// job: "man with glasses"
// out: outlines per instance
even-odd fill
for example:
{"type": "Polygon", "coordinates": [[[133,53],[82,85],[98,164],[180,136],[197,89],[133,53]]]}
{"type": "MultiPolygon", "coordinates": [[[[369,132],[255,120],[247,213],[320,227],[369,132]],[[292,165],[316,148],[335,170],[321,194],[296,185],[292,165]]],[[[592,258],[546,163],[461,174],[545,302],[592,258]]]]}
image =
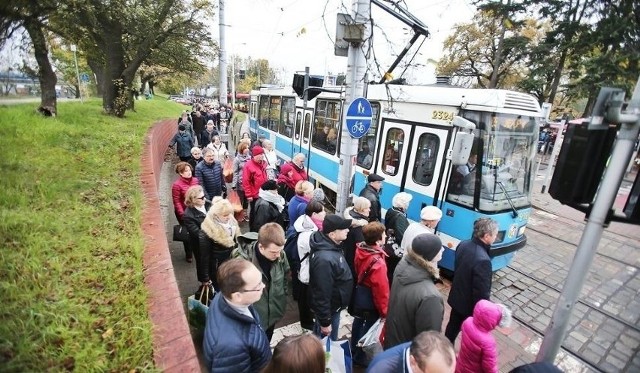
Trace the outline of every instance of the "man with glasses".
{"type": "Polygon", "coordinates": [[[205,192],[205,195],[208,200],[212,200],[216,196],[220,196],[224,193],[226,193],[226,185],[223,177],[222,166],[219,160],[217,160],[213,149],[206,147],[202,151],[204,161],[200,162],[196,165],[195,172],[196,177],[203,188],[205,192]]]}
{"type": "Polygon", "coordinates": [[[215,296],[210,305],[205,328],[203,348],[206,365],[209,372],[257,372],[262,370],[270,360],[272,355],[268,338],[260,325],[260,318],[253,304],[260,300],[265,287],[262,274],[258,268],[249,261],[239,258],[227,260],[219,267],[217,275],[220,292],[215,296]]]}
{"type": "Polygon", "coordinates": [[[289,272],[289,265],[284,252],[285,236],[283,228],[277,223],[272,222],[264,225],[259,229],[257,241],[251,239],[251,235],[255,236],[254,231],[238,237],[239,247],[233,251],[232,256],[242,258],[252,262],[261,272],[262,278],[265,288],[260,298],[255,304],[255,308],[260,316],[262,326],[270,342],[276,323],[283,317],[286,310],[287,292],[287,276],[289,272]]]}

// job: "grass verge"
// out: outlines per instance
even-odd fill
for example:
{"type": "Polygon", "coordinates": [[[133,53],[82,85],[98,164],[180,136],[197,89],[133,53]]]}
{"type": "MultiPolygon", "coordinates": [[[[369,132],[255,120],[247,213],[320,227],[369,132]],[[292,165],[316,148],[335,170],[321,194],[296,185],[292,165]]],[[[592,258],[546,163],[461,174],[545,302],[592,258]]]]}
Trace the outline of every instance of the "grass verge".
{"type": "Polygon", "coordinates": [[[136,112],[128,111],[125,119],[103,116],[100,100],[94,99],[84,103],[58,103],[58,118],[44,118],[35,113],[34,104],[0,107],[0,245],[0,300],[0,371],[154,371],[150,321],[146,305],[147,296],[142,273],[143,239],[140,224],[143,200],[139,182],[140,158],[144,136],[152,123],[163,118],[177,118],[184,106],[165,100],[137,101],[136,112]]]}

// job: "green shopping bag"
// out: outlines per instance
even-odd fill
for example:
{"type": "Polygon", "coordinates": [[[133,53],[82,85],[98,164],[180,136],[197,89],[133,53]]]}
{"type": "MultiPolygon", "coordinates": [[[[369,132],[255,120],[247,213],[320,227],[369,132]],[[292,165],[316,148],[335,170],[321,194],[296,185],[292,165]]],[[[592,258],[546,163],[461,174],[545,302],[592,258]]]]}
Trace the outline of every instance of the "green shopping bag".
{"type": "Polygon", "coordinates": [[[215,291],[211,285],[201,285],[195,295],[189,296],[187,301],[188,317],[189,324],[196,329],[198,333],[204,333],[206,323],[206,319],[209,308],[209,304],[215,295],[215,291]]]}

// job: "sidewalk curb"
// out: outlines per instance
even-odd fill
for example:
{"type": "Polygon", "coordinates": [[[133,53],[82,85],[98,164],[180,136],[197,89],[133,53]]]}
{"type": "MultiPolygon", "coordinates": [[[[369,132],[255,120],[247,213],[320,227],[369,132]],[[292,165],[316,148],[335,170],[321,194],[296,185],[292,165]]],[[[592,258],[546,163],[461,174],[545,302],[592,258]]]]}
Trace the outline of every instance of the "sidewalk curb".
{"type": "Polygon", "coordinates": [[[153,324],[152,332],[154,363],[160,370],[168,372],[200,372],[200,366],[184,310],[183,300],[179,292],[170,255],[158,194],[160,173],[168,143],[175,132],[175,120],[168,119],[154,124],[147,133],[141,158],[141,172],[140,181],[143,192],[144,202],[142,213],[142,229],[144,237],[143,269],[144,281],[148,291],[148,302],[149,316],[153,324]]]}

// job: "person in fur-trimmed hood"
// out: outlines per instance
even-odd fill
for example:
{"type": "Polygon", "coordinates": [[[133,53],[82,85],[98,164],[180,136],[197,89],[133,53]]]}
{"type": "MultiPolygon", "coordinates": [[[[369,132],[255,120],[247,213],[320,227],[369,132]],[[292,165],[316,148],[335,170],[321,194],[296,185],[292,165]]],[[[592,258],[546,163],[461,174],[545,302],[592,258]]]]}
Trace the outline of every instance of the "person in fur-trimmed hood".
{"type": "Polygon", "coordinates": [[[352,220],[352,224],[346,239],[342,244],[343,251],[348,265],[354,278],[356,277],[354,261],[357,244],[364,241],[364,238],[362,232],[362,227],[369,223],[368,217],[371,209],[371,203],[366,197],[353,197],[353,206],[346,209],[344,213],[344,218],[352,220]]]}
{"type": "Polygon", "coordinates": [[[384,345],[385,350],[400,344],[410,341],[421,332],[431,330],[440,332],[444,314],[444,301],[434,282],[439,279],[439,271],[436,263],[442,258],[443,248],[440,238],[433,234],[425,233],[417,236],[413,241],[409,249],[396,268],[391,289],[388,312],[385,326],[386,330],[384,345]]]}
{"type": "Polygon", "coordinates": [[[199,233],[200,255],[200,260],[197,262],[200,267],[198,272],[201,277],[199,280],[203,285],[213,284],[214,288],[218,290],[217,277],[217,270],[222,263],[229,259],[232,251],[236,246],[236,239],[240,232],[238,223],[233,216],[234,212],[232,205],[229,201],[220,197],[215,197],[208,212],[206,217],[201,225],[201,229],[199,233]]]}

